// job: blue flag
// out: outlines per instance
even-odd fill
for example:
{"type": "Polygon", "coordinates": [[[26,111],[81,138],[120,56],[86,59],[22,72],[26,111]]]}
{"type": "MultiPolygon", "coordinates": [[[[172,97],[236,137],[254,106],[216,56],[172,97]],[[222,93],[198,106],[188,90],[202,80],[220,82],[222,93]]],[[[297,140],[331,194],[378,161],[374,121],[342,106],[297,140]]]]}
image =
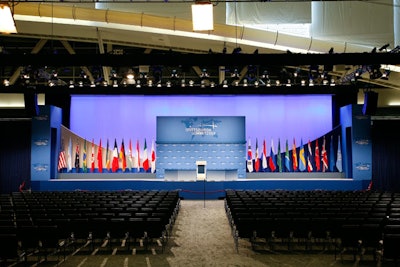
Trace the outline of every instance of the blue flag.
{"type": "Polygon", "coordinates": [[[330,161],[329,165],[331,173],[332,172],[336,171],[335,170],[335,163],[334,150],[333,141],[333,137],[331,134],[330,147],[330,155],[329,157],[330,161]]]}

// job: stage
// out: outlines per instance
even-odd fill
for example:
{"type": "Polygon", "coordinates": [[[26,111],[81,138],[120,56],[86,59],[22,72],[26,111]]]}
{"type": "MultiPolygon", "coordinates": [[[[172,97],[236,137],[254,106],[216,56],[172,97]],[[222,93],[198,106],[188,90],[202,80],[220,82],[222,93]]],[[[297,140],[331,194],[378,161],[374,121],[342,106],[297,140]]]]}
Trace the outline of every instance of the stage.
{"type": "Polygon", "coordinates": [[[364,190],[368,185],[368,181],[364,180],[357,180],[343,177],[344,173],[336,173],[254,173],[248,174],[246,178],[242,179],[220,180],[213,180],[211,177],[205,181],[196,181],[194,176],[178,179],[164,179],[156,178],[156,175],[152,173],[116,173],[112,174],[106,173],[87,173],[83,174],[69,173],[60,174],[58,178],[44,181],[32,181],[32,190],[39,191],[71,191],[78,190],[101,191],[110,190],[114,191],[123,190],[179,190],[181,198],[188,199],[216,199],[225,197],[225,189],[246,190],[338,190],[345,191],[364,190]]]}

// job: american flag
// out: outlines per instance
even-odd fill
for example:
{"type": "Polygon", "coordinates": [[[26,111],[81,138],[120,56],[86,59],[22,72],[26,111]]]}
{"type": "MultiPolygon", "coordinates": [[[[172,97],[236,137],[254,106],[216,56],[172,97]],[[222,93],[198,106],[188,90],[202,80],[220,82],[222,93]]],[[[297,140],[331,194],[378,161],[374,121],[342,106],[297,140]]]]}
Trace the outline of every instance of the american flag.
{"type": "Polygon", "coordinates": [[[58,162],[58,171],[60,172],[62,169],[67,167],[67,165],[65,151],[62,149],[60,152],[58,162]]]}

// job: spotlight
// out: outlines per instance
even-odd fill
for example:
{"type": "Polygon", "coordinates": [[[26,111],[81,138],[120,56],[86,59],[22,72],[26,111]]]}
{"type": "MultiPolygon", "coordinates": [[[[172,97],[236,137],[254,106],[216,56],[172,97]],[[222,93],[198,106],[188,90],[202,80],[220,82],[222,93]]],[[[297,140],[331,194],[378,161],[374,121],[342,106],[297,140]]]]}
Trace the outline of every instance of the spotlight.
{"type": "Polygon", "coordinates": [[[69,88],[74,88],[74,81],[72,80],[70,80],[69,84],[69,88]]]}
{"type": "Polygon", "coordinates": [[[227,80],[224,80],[223,82],[223,86],[221,87],[226,88],[228,87],[228,83],[227,80]]]}
{"type": "Polygon", "coordinates": [[[386,44],[379,48],[379,51],[383,51],[383,50],[387,51],[387,48],[391,45],[389,44],[390,43],[386,44]]]}
{"type": "Polygon", "coordinates": [[[136,88],[141,88],[141,81],[139,80],[137,80],[136,84],[136,88]]]}
{"type": "Polygon", "coordinates": [[[153,82],[150,78],[147,82],[148,87],[152,87],[153,86],[153,82]]]}
{"type": "Polygon", "coordinates": [[[167,87],[171,87],[171,81],[167,81],[166,85],[167,87]]]}
{"type": "Polygon", "coordinates": [[[91,81],[90,86],[91,87],[96,87],[95,83],[93,82],[95,81],[91,81]]]}
{"type": "Polygon", "coordinates": [[[182,79],[181,82],[181,87],[186,87],[186,84],[185,79],[182,79]]]}
{"type": "Polygon", "coordinates": [[[212,81],[210,84],[210,87],[215,87],[215,82],[212,81]]]}
{"type": "Polygon", "coordinates": [[[254,83],[255,88],[256,87],[259,87],[259,82],[256,80],[254,83]]]}
{"type": "Polygon", "coordinates": [[[288,79],[286,85],[288,87],[292,86],[291,85],[291,81],[292,80],[288,79]]]}
{"type": "Polygon", "coordinates": [[[305,86],[306,84],[306,82],[303,78],[301,81],[301,86],[305,86]]]}
{"type": "Polygon", "coordinates": [[[192,87],[194,86],[194,81],[192,80],[189,81],[189,86],[192,87]]]}
{"type": "Polygon", "coordinates": [[[9,86],[10,84],[9,80],[7,79],[5,79],[3,83],[5,87],[6,86],[9,86]]]}
{"type": "Polygon", "coordinates": [[[243,50],[239,47],[235,48],[234,48],[232,52],[232,54],[238,54],[243,50]]]}
{"type": "Polygon", "coordinates": [[[310,79],[309,82],[309,86],[314,86],[314,82],[313,79],[310,79]]]}
{"type": "Polygon", "coordinates": [[[390,79],[389,78],[390,72],[392,71],[389,70],[385,70],[382,74],[381,79],[386,80],[390,79]]]}
{"type": "Polygon", "coordinates": [[[114,87],[118,87],[118,81],[115,79],[111,81],[113,82],[112,86],[114,87]]]}
{"type": "Polygon", "coordinates": [[[247,79],[244,79],[243,82],[243,86],[246,87],[248,86],[248,82],[247,79]]]}
{"type": "Polygon", "coordinates": [[[332,78],[330,82],[330,86],[335,86],[336,84],[334,79],[332,78]]]}

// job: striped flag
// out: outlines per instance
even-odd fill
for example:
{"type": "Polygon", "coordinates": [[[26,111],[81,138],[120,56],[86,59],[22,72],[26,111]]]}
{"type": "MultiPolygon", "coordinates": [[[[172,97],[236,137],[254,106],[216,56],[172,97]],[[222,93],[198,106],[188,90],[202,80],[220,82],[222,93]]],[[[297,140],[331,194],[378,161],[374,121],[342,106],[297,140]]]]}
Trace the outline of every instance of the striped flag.
{"type": "Polygon", "coordinates": [[[295,137],[293,140],[292,151],[292,159],[293,171],[296,172],[298,168],[297,152],[296,148],[297,149],[295,141],[295,137]]]}
{"type": "Polygon", "coordinates": [[[251,146],[251,141],[249,138],[248,145],[247,162],[247,168],[249,172],[253,172],[253,160],[251,146]]]}
{"type": "Polygon", "coordinates": [[[263,144],[263,148],[262,163],[262,167],[263,169],[267,169],[268,168],[267,155],[267,151],[266,142],[264,138],[263,144]]]}
{"type": "Polygon", "coordinates": [[[256,137],[256,144],[255,159],[255,170],[257,173],[260,169],[260,165],[259,152],[258,144],[258,140],[256,137]]]}
{"type": "Polygon", "coordinates": [[[67,167],[66,157],[65,152],[63,145],[62,143],[60,153],[59,152],[58,164],[58,170],[59,172],[63,169],[67,167]]]}
{"type": "Polygon", "coordinates": [[[122,167],[122,172],[125,172],[126,170],[127,165],[126,158],[124,143],[124,139],[122,139],[120,151],[119,155],[119,159],[121,159],[121,165],[122,163],[121,169],[122,167]]]}
{"type": "Polygon", "coordinates": [[[328,158],[326,148],[326,142],[325,137],[324,135],[323,141],[321,153],[322,162],[323,166],[322,167],[322,171],[325,172],[328,170],[328,158]]]}
{"type": "Polygon", "coordinates": [[[119,157],[117,145],[116,139],[115,139],[113,152],[112,153],[112,161],[111,166],[112,172],[116,172],[119,168],[119,157]]]}
{"type": "Polygon", "coordinates": [[[309,139],[308,144],[308,149],[307,164],[307,170],[308,172],[312,172],[313,170],[313,166],[311,161],[312,155],[311,143],[309,139]]]}
{"type": "Polygon", "coordinates": [[[150,167],[148,158],[147,143],[145,138],[144,142],[143,159],[143,168],[146,173],[150,167]]]}
{"type": "Polygon", "coordinates": [[[271,139],[271,146],[269,160],[269,164],[271,172],[273,172],[276,170],[275,157],[274,159],[275,155],[273,141],[273,139],[271,139]]]}
{"type": "Polygon", "coordinates": [[[156,154],[155,149],[154,140],[152,141],[151,154],[151,172],[154,173],[155,173],[156,169],[156,154]]]}
{"type": "Polygon", "coordinates": [[[299,169],[301,172],[305,171],[306,167],[305,153],[302,139],[301,138],[301,143],[299,153],[299,169]]]}

